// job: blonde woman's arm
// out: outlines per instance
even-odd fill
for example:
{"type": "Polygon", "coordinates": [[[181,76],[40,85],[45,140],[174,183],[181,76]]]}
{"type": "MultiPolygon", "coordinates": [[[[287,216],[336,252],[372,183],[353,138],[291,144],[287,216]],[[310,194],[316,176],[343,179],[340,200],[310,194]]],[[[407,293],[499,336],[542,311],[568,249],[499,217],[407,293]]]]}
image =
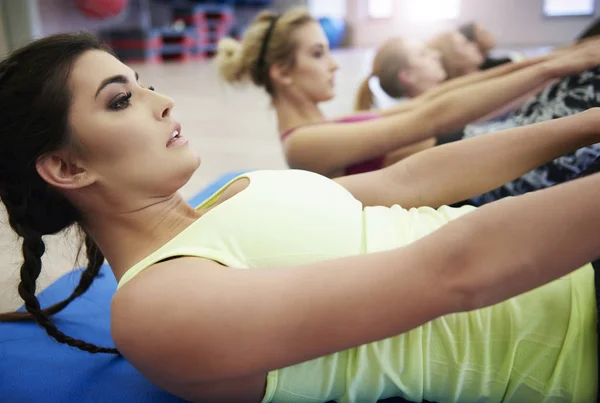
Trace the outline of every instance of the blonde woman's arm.
{"type": "MultiPolygon", "coordinates": [[[[587,46],[600,46],[600,41],[597,37],[584,43],[573,45],[555,50],[549,54],[526,59],[516,62],[504,64],[487,70],[466,75],[449,80],[422,94],[412,99],[411,101],[378,111],[383,115],[386,115],[405,112],[420,105],[424,102],[429,102],[437,97],[455,89],[472,85],[488,80],[497,78],[534,65],[545,62],[554,58],[562,57],[580,50],[587,46]]],[[[547,85],[551,84],[551,79],[525,96],[526,97],[533,96],[547,85]]],[[[525,99],[516,99],[508,109],[522,104],[525,99]]]]}
{"type": "Polygon", "coordinates": [[[596,108],[571,116],[499,132],[436,147],[411,156],[382,170],[335,179],[366,205],[389,205],[398,204],[406,208],[425,206],[437,207],[462,201],[494,189],[523,175],[533,169],[565,154],[586,146],[600,142],[600,109],[596,108]]]}
{"type": "Polygon", "coordinates": [[[288,164],[293,168],[305,169],[329,176],[350,165],[381,156],[406,146],[420,142],[426,139],[451,133],[505,105],[519,95],[525,94],[552,79],[583,71],[600,63],[600,46],[586,48],[563,57],[549,60],[494,79],[488,80],[463,88],[456,89],[405,113],[392,115],[373,120],[349,124],[323,124],[307,126],[297,130],[284,140],[284,150],[288,164]]]}

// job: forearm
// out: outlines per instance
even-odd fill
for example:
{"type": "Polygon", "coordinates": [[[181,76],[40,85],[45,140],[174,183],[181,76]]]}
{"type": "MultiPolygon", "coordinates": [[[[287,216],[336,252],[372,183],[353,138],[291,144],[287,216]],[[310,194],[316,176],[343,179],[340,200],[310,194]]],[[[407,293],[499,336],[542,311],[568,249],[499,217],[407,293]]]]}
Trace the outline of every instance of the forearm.
{"type": "Polygon", "coordinates": [[[547,59],[547,57],[538,57],[515,63],[508,63],[485,71],[473,73],[444,82],[422,94],[409,100],[383,110],[379,111],[380,115],[387,116],[399,113],[403,113],[424,105],[443,95],[460,88],[465,88],[471,85],[506,75],[521,69],[535,65],[547,59]]]}
{"type": "Polygon", "coordinates": [[[447,81],[428,91],[417,97],[416,99],[427,101],[430,101],[437,97],[453,90],[503,76],[528,67],[538,64],[544,61],[548,60],[549,56],[543,56],[527,59],[522,61],[504,64],[491,69],[470,74],[447,81]]]}
{"type": "Polygon", "coordinates": [[[381,116],[388,116],[407,112],[423,106],[424,100],[417,97],[401,102],[396,105],[377,111],[381,116]]]}
{"type": "Polygon", "coordinates": [[[593,109],[576,115],[477,137],[433,148],[411,156],[387,169],[395,182],[405,184],[409,182],[414,189],[414,194],[420,195],[415,204],[431,206],[450,204],[484,193],[515,179],[541,165],[567,153],[600,141],[600,131],[598,125],[600,110],[593,109]]]}
{"type": "Polygon", "coordinates": [[[427,104],[421,111],[424,117],[433,127],[434,135],[442,135],[459,129],[502,107],[511,101],[537,88],[555,77],[556,73],[548,65],[539,64],[502,77],[489,80],[450,92],[427,104]]]}
{"type": "Polygon", "coordinates": [[[598,232],[600,221],[600,210],[597,205],[600,198],[600,173],[592,176],[522,196],[505,199],[487,205],[446,226],[443,230],[448,238],[458,227],[466,234],[463,239],[469,246],[462,267],[453,276],[456,280],[455,286],[449,288],[459,290],[459,294],[467,296],[467,306],[471,309],[489,306],[557,279],[600,257],[600,239],[598,232]]]}
{"type": "Polygon", "coordinates": [[[497,110],[477,120],[480,122],[486,121],[497,118],[522,107],[529,101],[547,87],[555,83],[558,80],[549,80],[536,88],[525,94],[511,101],[497,110]]]}

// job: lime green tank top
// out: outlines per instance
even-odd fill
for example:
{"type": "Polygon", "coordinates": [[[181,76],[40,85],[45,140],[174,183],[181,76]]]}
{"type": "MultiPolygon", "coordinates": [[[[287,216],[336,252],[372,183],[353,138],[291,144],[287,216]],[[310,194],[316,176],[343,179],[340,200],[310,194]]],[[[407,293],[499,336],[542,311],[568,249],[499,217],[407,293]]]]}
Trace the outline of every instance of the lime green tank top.
{"type": "MultiPolygon", "coordinates": [[[[598,376],[595,295],[592,266],[587,265],[569,275],[537,289],[488,308],[444,316],[403,334],[269,372],[267,379],[267,387],[263,402],[375,402],[380,399],[399,396],[412,401],[455,402],[503,402],[526,403],[593,402],[596,398],[598,376]]],[[[224,265],[241,269],[295,266],[347,256],[386,250],[408,244],[432,232],[451,220],[472,211],[473,207],[431,209],[427,207],[407,210],[400,207],[365,207],[340,185],[320,175],[298,170],[259,171],[239,176],[251,180],[246,189],[213,208],[164,246],[128,270],[119,283],[119,287],[156,262],[175,256],[196,256],[214,260],[224,265]]],[[[198,208],[205,209],[213,206],[231,181],[198,208]]],[[[415,300],[406,303],[418,305],[423,301],[415,300]]]]}

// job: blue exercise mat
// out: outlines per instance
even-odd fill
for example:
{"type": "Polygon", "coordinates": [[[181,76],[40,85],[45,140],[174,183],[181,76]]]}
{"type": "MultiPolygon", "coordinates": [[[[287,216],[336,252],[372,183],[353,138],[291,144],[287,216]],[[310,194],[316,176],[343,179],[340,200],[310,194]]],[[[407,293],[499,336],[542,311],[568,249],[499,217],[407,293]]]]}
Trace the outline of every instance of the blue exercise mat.
{"type": "MultiPolygon", "coordinates": [[[[106,354],[90,354],[56,342],[48,336],[42,328],[33,323],[0,323],[0,402],[13,403],[62,403],[75,402],[90,403],[94,402],[129,403],[179,403],[184,401],[157,388],[144,378],[123,358],[106,354]]],[[[114,347],[110,333],[110,301],[116,289],[116,281],[109,267],[104,264],[98,277],[87,292],[53,317],[58,329],[71,336],[101,346],[114,347]]],[[[48,306],[68,297],[78,282],[80,271],[63,276],[39,295],[42,306],[48,306]]],[[[190,200],[190,204],[198,205],[241,172],[232,172],[221,177],[190,200]]]]}

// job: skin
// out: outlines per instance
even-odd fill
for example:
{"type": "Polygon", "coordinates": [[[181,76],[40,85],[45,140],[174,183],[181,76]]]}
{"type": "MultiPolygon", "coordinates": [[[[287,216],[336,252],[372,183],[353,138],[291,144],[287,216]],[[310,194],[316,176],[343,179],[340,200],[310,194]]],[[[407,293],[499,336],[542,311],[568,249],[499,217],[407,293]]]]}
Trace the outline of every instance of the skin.
{"type": "Polygon", "coordinates": [[[460,76],[475,72],[479,69],[479,66],[483,63],[484,58],[477,44],[469,41],[460,32],[452,31],[440,35],[433,40],[432,43],[439,42],[444,43],[446,62],[454,77],[460,76]]]}
{"type": "MultiPolygon", "coordinates": [[[[469,214],[423,241],[401,249],[282,270],[273,269],[239,270],[202,258],[179,258],[153,265],[119,290],[113,299],[111,328],[116,345],[132,365],[155,384],[189,400],[259,402],[265,390],[265,372],[402,332],[445,314],[488,306],[561,276],[593,258],[600,247],[595,236],[599,215],[594,201],[598,198],[598,176],[582,183],[539,192],[519,204],[514,201],[500,202],[486,214],[469,214]],[[558,204],[564,213],[536,221],[534,212],[545,211],[558,204]],[[408,302],[417,297],[429,302],[416,312],[408,302]],[[498,232],[496,222],[515,227],[498,232]],[[398,309],[391,322],[387,305],[398,309]],[[326,295],[318,284],[331,284],[326,295]],[[238,332],[222,323],[239,325],[238,332]],[[397,287],[378,287],[382,284],[397,284],[397,287]]],[[[91,50],[80,57],[75,64],[68,85],[73,94],[69,123],[73,144],[38,159],[37,170],[50,185],[60,191],[81,210],[86,230],[93,236],[107,258],[118,281],[131,266],[155,251],[207,212],[193,210],[176,191],[187,182],[200,163],[197,153],[183,141],[176,146],[166,146],[177,123],[172,119],[173,100],[137,84],[134,72],[109,54],[91,50]],[[107,78],[118,76],[120,82],[98,89],[107,78]],[[116,106],[112,101],[130,91],[131,103],[119,98],[116,106]]],[[[451,203],[495,187],[543,162],[563,153],[597,141],[598,111],[458,143],[415,155],[388,169],[337,181],[367,206],[401,204],[405,207],[451,203]],[[483,160],[463,158],[474,153],[491,156],[483,160]]],[[[244,190],[249,182],[240,179],[221,194],[220,203],[244,190]]]]}
{"type": "Polygon", "coordinates": [[[172,99],[143,87],[137,82],[135,72],[107,53],[100,51],[88,51],[76,61],[69,81],[73,97],[69,123],[73,140],[77,146],[66,148],[59,153],[40,159],[37,165],[38,171],[45,180],[65,194],[82,212],[86,229],[94,238],[113,266],[118,278],[121,272],[167,241],[195,220],[201,213],[195,211],[176,193],[189,179],[200,163],[199,155],[188,144],[166,147],[177,122],[170,116],[174,103],[172,99]],[[121,75],[123,83],[112,83],[97,92],[104,79],[121,75]],[[129,90],[132,94],[130,104],[123,98],[129,90]]]}
{"type": "MultiPolygon", "coordinates": [[[[320,143],[331,137],[330,131],[344,131],[350,133],[358,125],[318,125],[327,120],[319,107],[319,103],[331,100],[335,94],[334,81],[335,73],[339,67],[331,55],[327,38],[319,24],[312,22],[297,28],[293,38],[297,46],[294,63],[291,67],[274,65],[269,69],[274,88],[273,103],[278,117],[278,131],[282,133],[292,129],[297,129],[284,142],[284,151],[288,162],[292,167],[306,169],[334,178],[344,175],[346,166],[378,156],[384,155],[383,166],[387,167],[413,154],[433,147],[436,143],[435,136],[450,133],[467,124],[503,111],[511,107],[510,102],[517,101],[544,86],[551,80],[541,82],[526,94],[512,90],[515,95],[507,98],[505,102],[470,119],[465,119],[460,126],[449,125],[444,121],[436,125],[444,129],[435,134],[408,141],[375,154],[359,143],[366,137],[361,134],[368,131],[378,138],[384,130],[390,130],[397,136],[411,137],[413,132],[421,130],[424,121],[434,122],[440,115],[435,111],[433,116],[420,116],[419,110],[424,110],[429,102],[423,102],[420,97],[432,98],[438,87],[456,90],[461,87],[450,82],[438,85],[445,77],[445,70],[441,69],[438,51],[429,51],[419,44],[407,44],[409,68],[398,73],[399,78],[415,96],[412,100],[379,112],[383,117],[396,116],[399,122],[388,121],[389,128],[381,130],[379,122],[363,122],[360,136],[343,142],[352,148],[352,154],[345,148],[337,147],[338,139],[331,139],[330,146],[336,145],[335,149],[325,152],[331,157],[327,160],[317,155],[323,147],[320,143]],[[363,158],[348,157],[355,152],[363,158]],[[407,113],[406,119],[398,117],[407,113]],[[326,161],[332,161],[326,166],[322,166],[326,161]]],[[[505,85],[478,88],[474,86],[484,83],[486,77],[497,78],[507,69],[507,74],[528,65],[523,63],[514,68],[499,68],[479,78],[467,79],[475,83],[469,94],[504,91],[505,85]]],[[[462,37],[464,48],[474,48],[475,56],[480,57],[476,48],[462,37]]],[[[463,95],[453,105],[463,105],[464,110],[467,95],[463,95]]],[[[449,92],[440,88],[439,94],[449,92]]],[[[349,134],[344,138],[354,137],[349,134]]]]}
{"type": "MultiPolygon", "coordinates": [[[[113,300],[111,327],[116,346],[139,371],[157,385],[190,401],[205,402],[233,401],[258,403],[264,394],[267,371],[284,367],[404,332],[445,314],[468,311],[489,306],[557,278],[597,257],[600,241],[595,235],[600,214],[595,202],[599,196],[600,174],[588,179],[497,202],[453,221],[428,237],[396,250],[325,261],[305,266],[243,270],[224,267],[213,261],[199,258],[179,258],[156,264],[142,272],[118,291],[113,300]],[[411,304],[416,298],[427,302],[417,306],[411,304]],[[560,214],[551,213],[560,205],[560,214]]],[[[598,111],[494,134],[441,147],[412,156],[394,167],[337,181],[366,205],[389,205],[395,201],[406,207],[443,204],[489,188],[569,149],[597,142],[598,111]],[[472,160],[461,158],[480,151],[491,158],[472,160]],[[511,146],[523,143],[516,154],[511,146]],[[487,172],[486,176],[476,176],[473,171],[487,172]],[[435,172],[434,163],[441,166],[440,174],[435,172]]]]}
{"type": "MultiPolygon", "coordinates": [[[[313,22],[297,28],[294,37],[298,47],[294,66],[290,69],[283,69],[277,66],[272,67],[271,74],[276,90],[273,102],[278,118],[278,129],[280,133],[304,125],[327,120],[317,105],[335,98],[335,72],[340,68],[332,56],[327,38],[319,23],[313,22]]],[[[430,49],[420,43],[410,43],[404,46],[409,62],[408,68],[399,72],[398,77],[412,94],[417,95],[445,80],[446,73],[441,63],[439,52],[430,49]]],[[[435,145],[436,140],[432,138],[387,154],[384,160],[384,166],[388,166],[416,152],[424,150],[435,145]]],[[[331,177],[343,176],[343,169],[330,173],[331,177]]]]}
{"type": "Polygon", "coordinates": [[[487,54],[488,52],[496,47],[496,42],[494,37],[492,33],[480,24],[475,24],[475,36],[476,42],[480,50],[483,54],[487,54]]]}
{"type": "Polygon", "coordinates": [[[407,60],[407,66],[398,72],[398,78],[402,84],[406,91],[408,96],[412,98],[421,94],[445,81],[447,77],[446,73],[441,62],[441,53],[434,49],[429,48],[425,44],[417,42],[405,42],[399,51],[402,51],[407,60]]]}
{"type": "MultiPolygon", "coordinates": [[[[309,92],[295,82],[303,78],[299,71],[306,71],[302,53],[310,42],[310,29],[314,30],[315,39],[319,34],[319,29],[312,24],[298,36],[299,46],[297,65],[288,70],[274,65],[270,71],[275,91],[273,100],[277,113],[280,133],[294,128],[293,132],[283,140],[283,147],[286,159],[290,167],[308,170],[334,178],[344,175],[345,167],[385,155],[385,167],[404,158],[406,148],[411,146],[418,151],[429,148],[437,137],[453,133],[468,124],[512,107],[514,102],[526,97],[556,79],[582,71],[598,63],[597,49],[591,45],[578,47],[551,57],[511,64],[461,78],[449,81],[415,98],[391,108],[376,112],[381,118],[349,124],[327,124],[314,99],[308,96],[309,92]]],[[[315,78],[315,82],[324,82],[323,77],[330,77],[337,67],[328,55],[329,62],[319,63],[321,78],[315,78]]]]}
{"type": "Polygon", "coordinates": [[[275,89],[273,103],[277,113],[279,128],[280,132],[311,122],[323,121],[325,117],[319,109],[318,104],[332,99],[335,95],[335,74],[339,66],[333,58],[329,46],[328,40],[323,30],[317,22],[311,22],[300,27],[295,31],[293,40],[297,43],[298,48],[295,57],[295,63],[291,70],[277,66],[272,66],[271,73],[275,89]]]}
{"type": "Polygon", "coordinates": [[[477,45],[467,40],[462,34],[456,32],[450,33],[450,39],[452,51],[453,64],[461,75],[467,74],[478,71],[479,67],[483,62],[483,56],[477,45]]]}

